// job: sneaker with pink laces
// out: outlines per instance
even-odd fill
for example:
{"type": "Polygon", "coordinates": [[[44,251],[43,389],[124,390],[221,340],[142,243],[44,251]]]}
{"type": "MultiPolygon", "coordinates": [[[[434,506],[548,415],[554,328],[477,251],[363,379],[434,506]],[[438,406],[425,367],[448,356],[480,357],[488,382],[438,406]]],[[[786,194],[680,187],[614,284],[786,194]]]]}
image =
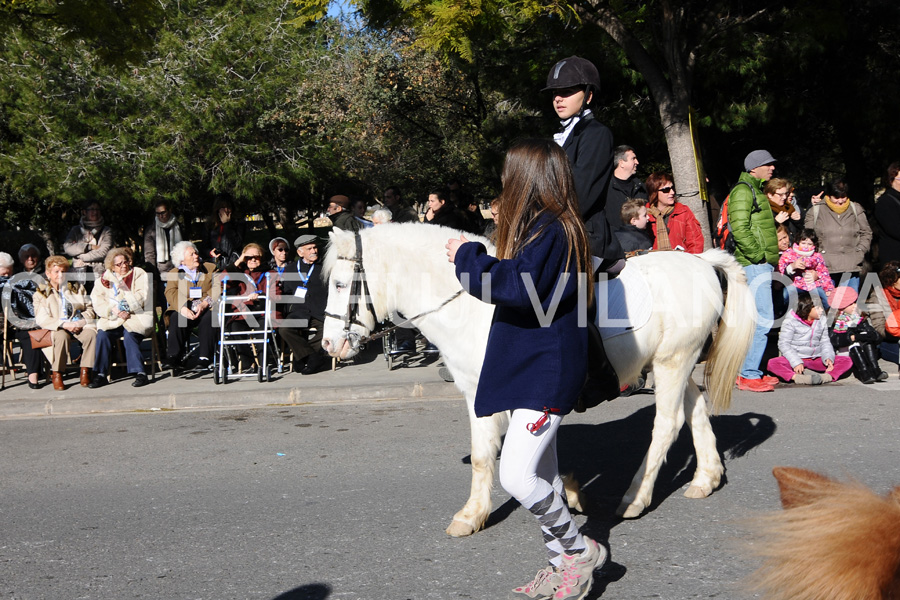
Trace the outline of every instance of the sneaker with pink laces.
{"type": "Polygon", "coordinates": [[[523,586],[513,589],[509,595],[510,600],[550,600],[562,579],[553,566],[549,566],[540,570],[532,581],[523,586]]]}
{"type": "Polygon", "coordinates": [[[594,570],[602,566],[608,558],[608,552],[606,548],[587,536],[583,536],[587,548],[581,554],[563,554],[562,563],[558,570],[561,580],[551,599],[555,600],[581,600],[586,597],[592,587],[594,570]]]}

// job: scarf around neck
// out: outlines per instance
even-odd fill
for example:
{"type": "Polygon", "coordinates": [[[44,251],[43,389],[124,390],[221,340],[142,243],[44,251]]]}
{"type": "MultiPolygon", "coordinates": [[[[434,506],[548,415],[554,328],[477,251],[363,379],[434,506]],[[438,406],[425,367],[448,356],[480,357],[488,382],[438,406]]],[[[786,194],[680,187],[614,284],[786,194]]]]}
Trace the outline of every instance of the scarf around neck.
{"type": "Polygon", "coordinates": [[[846,210],[850,208],[851,202],[848,198],[847,202],[842,205],[838,205],[832,201],[831,196],[826,196],[825,201],[828,207],[838,215],[843,214],[846,210]]]}
{"type": "Polygon", "coordinates": [[[104,226],[104,219],[102,216],[95,220],[90,220],[83,216],[80,221],[80,227],[85,234],[89,233],[96,238],[101,232],[104,226]]]}
{"type": "Polygon", "coordinates": [[[109,289],[115,284],[121,284],[126,290],[131,290],[133,283],[134,273],[134,269],[132,269],[123,277],[119,277],[117,274],[110,271],[100,279],[102,286],[109,289]],[[109,278],[106,278],[108,274],[109,278]]]}
{"type": "Polygon", "coordinates": [[[799,256],[806,257],[810,257],[816,252],[815,248],[808,251],[804,251],[799,249],[799,244],[793,244],[793,249],[799,256]]]}
{"type": "Polygon", "coordinates": [[[183,240],[174,214],[170,214],[168,221],[162,223],[157,216],[154,220],[155,224],[155,233],[156,259],[157,263],[164,263],[170,261],[170,249],[183,240]]]}
{"type": "Polygon", "coordinates": [[[657,226],[656,238],[658,250],[671,250],[672,248],[668,235],[668,230],[665,218],[674,211],[675,205],[670,206],[660,211],[658,203],[650,206],[648,212],[656,218],[657,226]]]}
{"type": "Polygon", "coordinates": [[[789,201],[785,201],[784,205],[779,205],[769,199],[770,206],[773,213],[785,212],[791,215],[795,210],[793,204],[789,201]]]}

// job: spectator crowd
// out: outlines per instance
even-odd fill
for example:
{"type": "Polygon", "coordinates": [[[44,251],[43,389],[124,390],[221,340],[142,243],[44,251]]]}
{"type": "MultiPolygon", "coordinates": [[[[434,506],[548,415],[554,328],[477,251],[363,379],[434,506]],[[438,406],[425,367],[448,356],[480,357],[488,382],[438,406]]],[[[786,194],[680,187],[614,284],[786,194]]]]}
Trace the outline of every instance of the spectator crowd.
{"type": "MultiPolygon", "coordinates": [[[[82,205],[80,222],[69,230],[56,254],[53,245],[24,244],[18,249],[17,262],[9,252],[0,252],[0,284],[3,288],[4,368],[25,370],[28,388],[41,389],[46,371],[54,390],[66,390],[68,373],[76,373],[79,385],[95,389],[110,384],[111,366],[122,361],[134,388],[150,384],[145,356],[150,346],[164,368],[171,369],[174,375],[211,369],[217,357],[226,359],[229,371],[245,375],[266,371],[281,362],[282,368],[306,375],[324,370],[331,362],[320,346],[327,292],[320,265],[320,239],[312,228],[292,240],[278,236],[264,244],[248,241],[248,228],[231,201],[222,198],[215,202],[200,237],[194,241],[167,201],[156,202],[143,230],[143,249],[137,256],[133,247],[117,246],[113,226],[105,221],[101,205],[94,200],[82,205]]],[[[366,199],[333,195],[326,204],[327,226],[354,231],[395,221],[443,224],[481,235],[488,225],[474,200],[462,191],[457,181],[429,194],[424,215],[403,200],[399,186],[385,189],[383,204],[369,215],[366,199]]],[[[415,330],[401,329],[405,351],[415,351],[415,330]]]]}
{"type": "MultiPolygon", "coordinates": [[[[229,368],[244,375],[267,369],[280,360],[293,372],[312,374],[331,364],[320,346],[327,292],[320,265],[320,239],[311,230],[292,240],[279,236],[264,243],[249,242],[247,227],[229,200],[216,200],[204,229],[195,242],[167,201],[157,201],[144,229],[142,252],[115,244],[115,235],[98,202],[87,202],[78,221],[61,242],[62,254],[51,253],[30,242],[19,247],[16,257],[0,251],[0,282],[3,286],[5,339],[16,340],[19,363],[27,374],[28,387],[40,389],[44,370],[55,390],[65,390],[67,371],[75,372],[80,385],[92,388],[107,386],[115,356],[122,356],[133,387],[149,384],[142,343],[149,339],[173,374],[210,369],[219,350],[220,324],[230,335],[241,336],[257,330],[267,335],[230,348],[229,368]]],[[[774,176],[776,159],[764,149],[747,155],[742,173],[723,206],[734,256],[744,268],[755,295],[757,322],[753,343],[736,384],[747,391],[769,391],[779,382],[816,385],[853,374],[866,384],[886,380],[878,359],[897,363],[900,334],[900,163],[889,164],[883,179],[884,189],[870,214],[851,198],[847,183],[839,178],[801,204],[789,180],[774,176]]],[[[614,150],[604,213],[609,230],[627,258],[652,251],[704,252],[704,238],[696,215],[679,201],[671,172],[652,172],[641,182],[635,148],[621,145],[614,150]]],[[[384,190],[381,205],[371,212],[365,199],[336,194],[326,203],[327,225],[352,232],[390,222],[423,222],[490,236],[495,223],[483,217],[477,201],[456,182],[428,193],[420,211],[405,202],[397,185],[384,190]]],[[[416,331],[400,328],[396,340],[400,351],[415,351],[416,331]]],[[[426,351],[436,350],[424,339],[426,351]]]]}

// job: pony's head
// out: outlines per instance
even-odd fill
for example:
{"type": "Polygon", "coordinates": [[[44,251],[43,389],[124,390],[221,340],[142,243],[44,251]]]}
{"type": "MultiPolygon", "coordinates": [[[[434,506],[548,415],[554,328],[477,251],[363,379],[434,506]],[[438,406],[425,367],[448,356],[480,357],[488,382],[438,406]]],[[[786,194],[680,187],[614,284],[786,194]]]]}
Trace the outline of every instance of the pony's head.
{"type": "Polygon", "coordinates": [[[330,241],[324,262],[324,273],[328,283],[328,296],[325,314],[322,345],[324,350],[334,357],[346,359],[356,355],[360,349],[360,341],[374,329],[376,322],[375,314],[368,297],[368,290],[363,269],[362,244],[360,235],[335,229],[329,235],[330,241]]]}
{"type": "Polygon", "coordinates": [[[765,563],[753,576],[754,587],[765,590],[765,598],[772,600],[900,600],[900,485],[886,496],[880,496],[859,483],[837,481],[803,469],[776,467],[773,471],[779,486],[784,510],[763,516],[754,523],[759,543],[756,553],[765,558],[765,563]]]}

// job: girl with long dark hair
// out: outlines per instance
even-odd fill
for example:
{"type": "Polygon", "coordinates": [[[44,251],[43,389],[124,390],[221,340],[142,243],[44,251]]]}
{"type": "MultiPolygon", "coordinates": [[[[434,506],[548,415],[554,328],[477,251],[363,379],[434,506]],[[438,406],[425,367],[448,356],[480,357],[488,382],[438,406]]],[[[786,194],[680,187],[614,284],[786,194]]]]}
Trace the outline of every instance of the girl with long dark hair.
{"type": "Polygon", "coordinates": [[[530,583],[512,590],[511,598],[583,599],[591,587],[593,570],[606,562],[607,549],[580,533],[569,511],[557,464],[556,435],[563,416],[572,410],[586,377],[588,336],[583,312],[589,300],[591,263],[588,236],[579,214],[571,167],[564,151],[551,140],[525,140],[514,145],[507,154],[502,176],[503,189],[497,201],[496,257],[489,255],[483,243],[469,242],[464,236],[447,241],[448,257],[456,266],[456,274],[470,294],[496,306],[474,404],[478,417],[511,410],[509,425],[501,453],[499,469],[501,486],[537,517],[543,531],[549,562],[530,583]]]}

